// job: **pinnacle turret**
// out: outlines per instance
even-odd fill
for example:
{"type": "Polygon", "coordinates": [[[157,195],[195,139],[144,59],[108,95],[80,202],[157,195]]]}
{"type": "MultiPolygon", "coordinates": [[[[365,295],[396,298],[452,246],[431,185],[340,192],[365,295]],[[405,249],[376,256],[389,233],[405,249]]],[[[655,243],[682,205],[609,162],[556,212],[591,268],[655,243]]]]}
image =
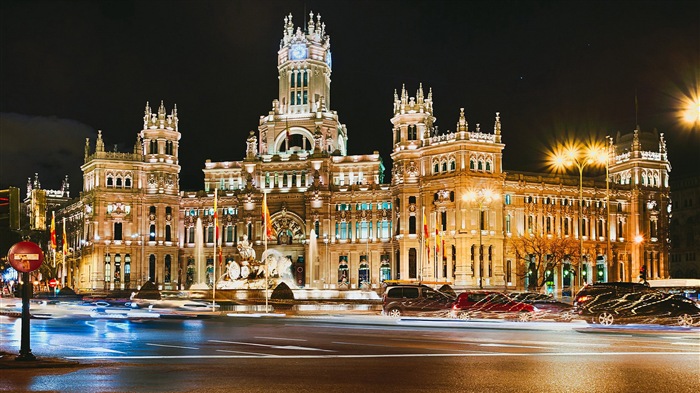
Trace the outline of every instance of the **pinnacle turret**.
{"type": "Polygon", "coordinates": [[[175,105],[170,115],[167,115],[166,109],[162,100],[157,112],[158,113],[153,113],[148,101],[146,104],[144,115],[144,122],[143,129],[149,129],[156,128],[173,130],[178,131],[178,125],[177,106],[175,105]]]}

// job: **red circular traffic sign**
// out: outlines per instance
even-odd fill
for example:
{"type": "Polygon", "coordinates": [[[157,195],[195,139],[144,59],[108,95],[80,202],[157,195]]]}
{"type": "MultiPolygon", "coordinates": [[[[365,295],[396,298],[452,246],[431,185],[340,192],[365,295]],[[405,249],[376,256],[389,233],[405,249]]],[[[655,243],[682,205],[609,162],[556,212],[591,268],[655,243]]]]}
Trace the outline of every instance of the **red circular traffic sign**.
{"type": "Polygon", "coordinates": [[[8,258],[10,263],[14,269],[20,272],[31,272],[37,270],[43,262],[44,258],[44,253],[38,245],[32,242],[27,241],[23,241],[15,244],[11,247],[8,253],[8,258]]]}
{"type": "Polygon", "coordinates": [[[54,288],[58,285],[58,280],[57,280],[54,278],[49,280],[49,287],[54,288]]]}

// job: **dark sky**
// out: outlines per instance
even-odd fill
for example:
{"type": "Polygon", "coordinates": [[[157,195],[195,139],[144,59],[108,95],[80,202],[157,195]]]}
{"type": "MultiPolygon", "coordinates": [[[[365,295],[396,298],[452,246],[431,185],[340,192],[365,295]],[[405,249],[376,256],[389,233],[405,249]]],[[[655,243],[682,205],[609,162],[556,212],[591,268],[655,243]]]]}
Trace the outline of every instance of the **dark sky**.
{"type": "Polygon", "coordinates": [[[419,84],[432,89],[437,124],[442,132],[455,129],[460,107],[464,107],[472,131],[478,122],[483,130],[491,132],[496,111],[502,113],[505,169],[541,171],[543,151],[566,136],[595,137],[631,132],[638,122],[644,132],[656,128],[667,135],[674,176],[699,174],[700,128],[684,126],[677,117],[679,103],[686,97],[697,96],[700,75],[700,1],[557,1],[553,2],[463,1],[75,1],[0,1],[0,113],[0,187],[23,184],[38,171],[44,188],[59,188],[62,176],[69,174],[75,196],[82,185],[80,172],[85,136],[94,141],[98,129],[102,129],[107,148],[130,152],[140,129],[146,100],[156,107],[163,99],[169,111],[176,102],[180,120],[181,189],[202,189],[204,160],[242,160],[248,131],[257,129],[259,116],[267,113],[278,94],[276,60],[285,15],[292,13],[298,26],[309,11],[320,12],[331,40],[333,59],[331,109],[336,110],[349,132],[349,154],[364,154],[378,149],[387,165],[390,161],[393,92],[404,84],[413,96],[419,84]]]}

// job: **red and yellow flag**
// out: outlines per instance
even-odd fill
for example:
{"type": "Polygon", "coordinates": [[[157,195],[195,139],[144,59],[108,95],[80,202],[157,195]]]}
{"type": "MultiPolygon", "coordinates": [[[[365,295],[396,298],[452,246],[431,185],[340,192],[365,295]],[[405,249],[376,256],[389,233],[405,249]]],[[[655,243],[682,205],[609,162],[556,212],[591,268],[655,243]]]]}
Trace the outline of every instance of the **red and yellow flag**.
{"type": "Polygon", "coordinates": [[[62,237],[62,246],[64,258],[66,256],[68,252],[66,228],[66,220],[64,216],[63,220],[62,237]]]}
{"type": "Polygon", "coordinates": [[[56,248],[56,241],[55,222],[55,212],[52,211],[52,215],[50,231],[51,246],[54,251],[56,248]]]}
{"type": "Polygon", "coordinates": [[[264,196],[262,208],[262,219],[265,227],[265,231],[267,239],[275,238],[276,234],[274,228],[272,227],[271,216],[267,204],[267,194],[264,192],[264,196]]]}
{"type": "Polygon", "coordinates": [[[439,253],[440,249],[440,238],[438,229],[436,227],[435,234],[435,239],[436,255],[439,253]]]}
{"type": "Polygon", "coordinates": [[[427,219],[425,213],[425,208],[423,208],[423,223],[424,235],[424,239],[428,239],[429,237],[428,224],[427,219]]]}

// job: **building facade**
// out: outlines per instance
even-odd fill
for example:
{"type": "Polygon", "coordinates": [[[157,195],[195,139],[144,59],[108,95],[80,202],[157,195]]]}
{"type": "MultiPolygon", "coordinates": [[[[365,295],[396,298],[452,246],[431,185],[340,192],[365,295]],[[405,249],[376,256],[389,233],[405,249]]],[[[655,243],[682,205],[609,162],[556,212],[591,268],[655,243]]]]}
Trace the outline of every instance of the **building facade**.
{"type": "Polygon", "coordinates": [[[62,211],[75,220],[76,266],[70,282],[79,290],[137,288],[150,280],[165,289],[185,289],[196,280],[196,249],[201,246],[209,284],[220,275],[220,265],[240,262],[239,243],[250,242],[259,256],[265,247],[274,248],[293,262],[296,283],[305,288],[373,289],[388,279],[448,283],[457,288],[521,289],[528,286],[528,269],[513,248],[511,239],[537,232],[549,237],[569,237],[580,241],[584,261],[562,264],[552,271],[548,286],[557,291],[585,282],[617,280],[636,281],[640,266],[645,263],[652,279],[668,277],[669,165],[663,134],[639,131],[609,139],[607,174],[580,177],[504,170],[501,118],[497,112],[491,132],[469,124],[464,109],[460,110],[454,131],[437,132],[432,91],[420,85],[412,97],[404,87],[394,94],[391,136],[393,141],[391,182],[385,180],[385,166],[377,151],[348,156],[348,130],[331,107],[331,82],[332,62],[330,40],[320,16],[311,15],[306,26],[294,26],[291,15],[285,18],[282,38],[277,56],[279,91],[268,112],[260,117],[258,129],[247,136],[245,157],[237,161],[205,162],[203,191],[179,190],[179,131],[176,107],[168,115],[162,102],[156,113],[146,104],[143,128],[137,135],[133,152],[106,152],[101,131],[94,145],[86,141],[82,192],[78,201],[62,211]],[[263,200],[269,208],[274,236],[263,235],[263,200]],[[574,278],[570,277],[571,265],[578,266],[574,278]]]}

